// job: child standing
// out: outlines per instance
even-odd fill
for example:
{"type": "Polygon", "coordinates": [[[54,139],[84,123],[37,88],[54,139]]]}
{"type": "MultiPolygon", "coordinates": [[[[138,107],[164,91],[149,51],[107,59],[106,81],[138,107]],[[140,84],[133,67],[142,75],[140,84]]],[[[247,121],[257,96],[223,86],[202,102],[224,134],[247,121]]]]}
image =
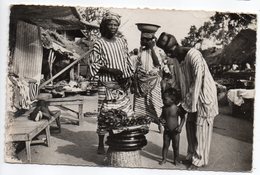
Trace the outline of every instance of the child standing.
{"type": "Polygon", "coordinates": [[[178,105],[180,101],[181,96],[176,89],[172,88],[169,88],[163,92],[162,97],[164,106],[163,107],[162,114],[160,118],[161,123],[164,125],[163,141],[162,160],[159,164],[163,164],[166,163],[166,159],[170,143],[172,140],[172,146],[174,153],[173,164],[176,165],[180,162],[179,157],[179,147],[180,133],[184,124],[185,120],[185,115],[179,109],[178,105]],[[179,125],[179,116],[181,120],[179,125]]]}

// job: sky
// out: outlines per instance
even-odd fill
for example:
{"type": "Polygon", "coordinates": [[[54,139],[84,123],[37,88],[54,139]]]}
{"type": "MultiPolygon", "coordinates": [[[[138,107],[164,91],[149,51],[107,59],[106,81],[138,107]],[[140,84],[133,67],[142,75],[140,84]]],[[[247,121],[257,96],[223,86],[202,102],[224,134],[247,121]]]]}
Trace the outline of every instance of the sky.
{"type": "Polygon", "coordinates": [[[125,36],[128,42],[129,48],[130,51],[134,49],[139,47],[140,40],[140,36],[141,32],[137,28],[136,23],[150,23],[155,24],[161,26],[155,34],[157,38],[159,37],[162,32],[166,32],[172,34],[176,37],[177,41],[179,42],[186,37],[191,25],[198,27],[203,26],[204,22],[209,21],[209,18],[216,12],[212,11],[198,11],[164,10],[140,9],[130,9],[116,8],[111,9],[111,11],[117,13],[121,16],[121,24],[119,29],[125,36]]]}

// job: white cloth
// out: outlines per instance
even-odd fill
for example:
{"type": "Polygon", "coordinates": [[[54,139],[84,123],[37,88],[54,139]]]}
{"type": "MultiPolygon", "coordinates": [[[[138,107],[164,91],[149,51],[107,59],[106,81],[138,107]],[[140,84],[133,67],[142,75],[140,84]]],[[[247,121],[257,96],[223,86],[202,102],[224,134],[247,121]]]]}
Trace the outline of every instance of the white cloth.
{"type": "MultiPolygon", "coordinates": [[[[154,71],[159,71],[159,68],[157,68],[154,66],[151,54],[152,54],[151,51],[152,53],[151,49],[146,49],[148,50],[142,50],[141,49],[140,54],[139,56],[141,60],[140,60],[142,64],[142,68],[147,72],[154,71]]],[[[162,58],[159,53],[159,49],[156,47],[152,48],[154,49],[155,53],[158,58],[159,63],[161,66],[162,62],[162,58]]]]}
{"type": "Polygon", "coordinates": [[[234,103],[235,105],[240,106],[244,103],[244,99],[253,99],[255,95],[255,90],[253,89],[248,90],[246,89],[230,89],[227,94],[228,100],[234,103]]]}

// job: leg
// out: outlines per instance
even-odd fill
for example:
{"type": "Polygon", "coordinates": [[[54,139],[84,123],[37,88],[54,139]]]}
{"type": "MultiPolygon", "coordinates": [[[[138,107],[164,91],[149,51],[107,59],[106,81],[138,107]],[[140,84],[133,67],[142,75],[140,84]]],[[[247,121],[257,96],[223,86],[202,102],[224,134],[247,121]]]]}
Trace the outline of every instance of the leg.
{"type": "Polygon", "coordinates": [[[162,133],[163,131],[162,126],[160,122],[158,122],[158,127],[159,133],[162,133]]]}
{"type": "Polygon", "coordinates": [[[171,140],[167,132],[168,131],[164,131],[163,138],[163,142],[162,157],[162,161],[159,162],[160,165],[164,164],[165,163],[166,163],[167,156],[169,145],[170,147],[170,140],[171,140]]]}
{"type": "Polygon", "coordinates": [[[30,141],[26,141],[26,148],[27,156],[27,160],[30,164],[31,162],[31,152],[30,147],[31,141],[29,140],[30,141]]]}
{"type": "Polygon", "coordinates": [[[61,127],[60,120],[60,116],[58,116],[55,120],[60,134],[61,131],[61,127]]]}
{"type": "Polygon", "coordinates": [[[55,120],[60,134],[61,130],[60,117],[61,113],[62,112],[58,111],[54,114],[53,114],[55,118],[55,120]]]}
{"type": "Polygon", "coordinates": [[[198,145],[195,151],[196,151],[196,154],[194,155],[192,163],[196,166],[200,167],[208,164],[210,147],[211,141],[212,132],[213,126],[213,118],[211,122],[209,119],[198,117],[197,127],[197,131],[196,136],[198,141],[198,145]]]}
{"type": "Polygon", "coordinates": [[[98,134],[98,136],[99,140],[97,153],[100,154],[105,154],[104,141],[104,136],[106,135],[102,135],[98,134]]]}
{"type": "Polygon", "coordinates": [[[172,138],[173,136],[172,142],[172,146],[174,154],[173,160],[173,164],[175,165],[179,165],[177,164],[180,163],[179,156],[179,146],[180,134],[175,132],[174,131],[172,138]]]}
{"type": "Polygon", "coordinates": [[[187,120],[186,123],[186,135],[188,143],[188,149],[186,159],[189,161],[193,160],[192,159],[193,154],[194,156],[196,145],[197,147],[196,132],[196,124],[194,119],[188,114],[187,120]]]}
{"type": "Polygon", "coordinates": [[[78,107],[79,111],[78,116],[79,122],[79,126],[82,125],[83,121],[83,104],[79,104],[79,109],[78,107]]]}
{"type": "Polygon", "coordinates": [[[50,146],[51,143],[50,138],[50,125],[49,125],[45,128],[46,138],[47,146],[50,146]]]}

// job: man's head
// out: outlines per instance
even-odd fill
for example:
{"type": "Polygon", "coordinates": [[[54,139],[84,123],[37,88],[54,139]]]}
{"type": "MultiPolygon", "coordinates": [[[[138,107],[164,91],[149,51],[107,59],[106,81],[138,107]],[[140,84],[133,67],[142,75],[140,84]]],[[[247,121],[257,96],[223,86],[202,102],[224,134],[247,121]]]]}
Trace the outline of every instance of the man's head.
{"type": "Polygon", "coordinates": [[[118,29],[119,26],[121,21],[120,20],[120,16],[116,14],[109,12],[110,13],[106,13],[103,18],[100,25],[100,30],[101,36],[105,37],[109,39],[113,37],[117,33],[118,29]]]}
{"type": "Polygon", "coordinates": [[[174,88],[170,88],[166,89],[162,94],[162,97],[163,103],[165,106],[169,106],[173,104],[177,105],[181,100],[181,93],[177,90],[174,88]]]}
{"type": "Polygon", "coordinates": [[[167,55],[168,56],[173,58],[177,56],[176,49],[179,45],[176,39],[173,35],[163,32],[160,36],[158,40],[157,41],[156,45],[160,48],[164,50],[164,51],[167,55]]]}

